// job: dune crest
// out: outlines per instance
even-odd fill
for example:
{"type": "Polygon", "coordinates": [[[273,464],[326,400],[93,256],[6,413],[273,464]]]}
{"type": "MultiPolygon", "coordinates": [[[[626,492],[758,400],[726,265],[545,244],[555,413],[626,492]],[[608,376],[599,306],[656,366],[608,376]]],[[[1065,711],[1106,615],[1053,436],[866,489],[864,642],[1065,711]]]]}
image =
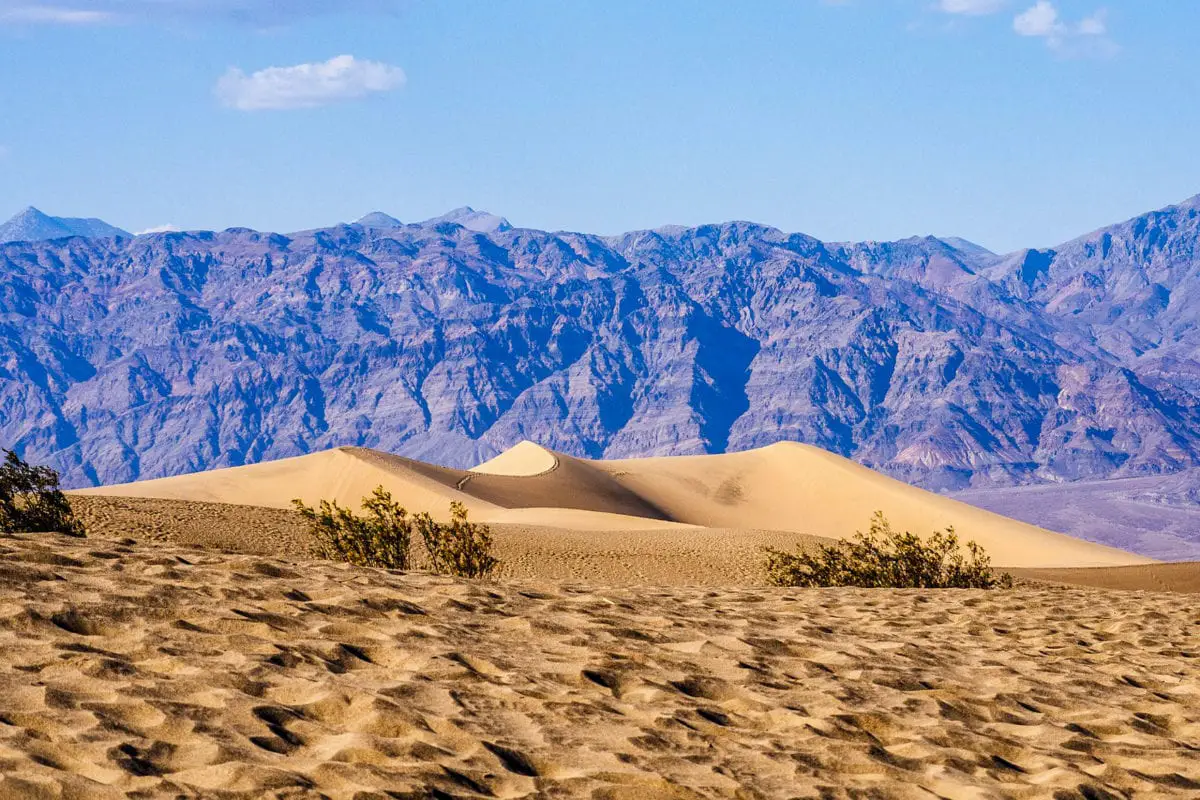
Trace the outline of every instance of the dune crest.
{"type": "Polygon", "coordinates": [[[510,448],[499,455],[473,468],[470,472],[487,474],[528,477],[546,473],[558,467],[559,460],[555,453],[535,443],[525,440],[510,448]]]}
{"type": "Polygon", "coordinates": [[[149,498],[244,505],[286,509],[297,498],[312,506],[324,498],[356,510],[375,487],[382,486],[413,511],[445,512],[451,501],[463,502],[471,513],[483,513],[497,506],[457,490],[457,485],[464,473],[364,448],[342,447],[307,455],[254,464],[131,483],[74,491],[81,495],[149,498]]]}
{"type": "Polygon", "coordinates": [[[1152,563],[1150,559],[1038,528],[905,484],[819,448],[785,441],[755,450],[727,454],[600,461],[575,458],[524,442],[467,472],[361,448],[342,448],[274,462],[81,491],[85,495],[152,498],[287,508],[296,496],[311,504],[324,497],[354,508],[375,486],[382,485],[406,508],[445,517],[452,501],[462,502],[476,520],[581,531],[646,531],[688,528],[747,530],[787,532],[836,539],[865,528],[875,510],[883,511],[896,528],[922,534],[949,527],[985,548],[997,566],[1035,568],[1118,566],[1152,563]]]}

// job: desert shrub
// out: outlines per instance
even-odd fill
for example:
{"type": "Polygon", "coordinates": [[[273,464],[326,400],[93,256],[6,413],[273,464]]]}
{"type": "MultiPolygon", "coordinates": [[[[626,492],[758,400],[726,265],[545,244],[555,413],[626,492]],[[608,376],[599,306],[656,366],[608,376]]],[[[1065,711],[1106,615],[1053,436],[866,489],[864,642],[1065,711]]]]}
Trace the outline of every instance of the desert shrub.
{"type": "Polygon", "coordinates": [[[29,465],[13,452],[6,449],[4,461],[0,468],[0,533],[32,532],[57,532],[80,537],[85,535],[84,527],[74,514],[67,498],[59,488],[59,474],[50,468],[29,465]]]}
{"type": "Polygon", "coordinates": [[[321,500],[317,508],[308,507],[299,499],[292,501],[295,508],[310,524],[317,541],[317,552],[322,557],[346,562],[358,566],[369,566],[403,570],[409,569],[412,522],[406,510],[393,501],[390,494],[380,486],[361,502],[366,516],[360,516],[334,502],[321,500]]]}
{"type": "Polygon", "coordinates": [[[767,548],[766,578],[772,585],[794,587],[850,586],[872,588],[974,588],[987,589],[1012,587],[1011,575],[995,573],[990,565],[990,558],[975,541],[966,542],[965,555],[953,528],[936,532],[924,539],[911,533],[894,531],[882,513],[877,511],[866,534],[858,532],[853,540],[841,540],[831,545],[821,545],[817,551],[791,553],[767,548]]]}
{"type": "Polygon", "coordinates": [[[500,563],[492,556],[492,536],[488,526],[469,522],[465,506],[456,502],[451,503],[451,522],[439,523],[426,513],[410,516],[380,485],[363,501],[364,517],[333,502],[322,500],[315,509],[296,499],[293,504],[299,513],[309,521],[317,541],[317,551],[319,556],[356,565],[406,570],[413,566],[411,551],[414,529],[419,533],[428,553],[428,567],[436,573],[473,578],[488,577],[500,563]]]}
{"type": "Polygon", "coordinates": [[[428,552],[431,569],[438,573],[473,578],[488,577],[500,563],[491,554],[493,544],[490,527],[468,521],[466,507],[458,502],[451,502],[451,521],[448,525],[436,522],[426,513],[417,516],[416,525],[428,552]]]}

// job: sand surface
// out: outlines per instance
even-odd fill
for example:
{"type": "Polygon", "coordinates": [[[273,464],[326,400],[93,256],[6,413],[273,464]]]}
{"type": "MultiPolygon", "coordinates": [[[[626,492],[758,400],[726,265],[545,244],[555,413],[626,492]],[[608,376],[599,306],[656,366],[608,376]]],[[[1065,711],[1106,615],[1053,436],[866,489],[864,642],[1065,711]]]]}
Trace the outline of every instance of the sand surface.
{"type": "Polygon", "coordinates": [[[1013,570],[1014,575],[1044,581],[1058,582],[1107,589],[1191,593],[1200,593],[1200,562],[1184,562],[1133,566],[1081,569],[1023,569],[1013,570]]]}
{"type": "Polygon", "coordinates": [[[454,470],[360,448],[343,448],[275,462],[82,491],[80,496],[135,497],[287,508],[297,496],[312,505],[324,497],[353,508],[377,485],[385,486],[407,509],[446,516],[451,500],[466,504],[474,520],[578,531],[614,531],[681,530],[686,525],[719,530],[785,531],[827,538],[845,538],[866,527],[873,512],[881,509],[896,527],[922,534],[950,526],[985,548],[997,565],[1016,567],[1064,567],[1113,566],[1149,563],[1151,559],[1045,530],[904,484],[820,449],[786,442],[751,451],[723,455],[602,461],[576,459],[524,443],[471,471],[454,470]]]}
{"type": "Polygon", "coordinates": [[[39,534],[0,540],[0,798],[212,797],[369,798],[575,797],[598,798],[1192,798],[1200,794],[1200,615],[1178,595],[1028,586],[997,592],[654,588],[523,582],[485,584],[143,543],[39,534]]]}
{"type": "MultiPolygon", "coordinates": [[[[762,585],[765,546],[789,550],[826,541],[789,532],[736,529],[709,529],[663,523],[659,528],[639,529],[647,521],[614,515],[592,515],[590,523],[600,516],[616,526],[605,530],[580,530],[535,524],[491,523],[497,556],[501,559],[499,578],[529,580],[583,580],[612,585],[635,584],[717,586],[762,585]]],[[[113,538],[132,537],[142,541],[206,547],[210,549],[309,560],[315,543],[304,520],[291,510],[158,499],[74,495],[70,502],[92,535],[113,538]]],[[[551,519],[571,516],[571,510],[562,510],[551,519]]]]}
{"type": "MultiPolygon", "coordinates": [[[[765,585],[763,547],[812,550],[829,540],[782,531],[675,526],[644,530],[618,528],[596,531],[523,524],[492,523],[496,552],[502,563],[497,577],[511,580],[552,581],[582,580],[609,585],[751,587],[765,585]]],[[[292,510],[156,499],[72,495],[71,504],[92,535],[111,538],[131,537],[147,542],[203,547],[214,550],[312,561],[314,541],[305,521],[292,510]]],[[[1019,578],[1111,589],[1200,593],[1200,564],[1191,562],[1092,568],[1017,568],[1010,571],[1019,578]]]]}

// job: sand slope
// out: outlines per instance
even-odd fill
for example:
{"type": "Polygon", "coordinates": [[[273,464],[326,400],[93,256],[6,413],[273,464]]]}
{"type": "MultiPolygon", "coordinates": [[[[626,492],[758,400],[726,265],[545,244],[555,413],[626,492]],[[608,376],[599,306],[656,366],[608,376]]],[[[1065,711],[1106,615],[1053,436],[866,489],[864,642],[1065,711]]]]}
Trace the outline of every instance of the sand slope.
{"type": "Polygon", "coordinates": [[[1193,614],[1183,612],[1178,596],[1047,587],[994,592],[821,590],[618,589],[546,584],[475,584],[430,576],[211,553],[163,545],[36,535],[0,539],[0,798],[375,798],[575,797],[615,800],[678,798],[1193,798],[1200,794],[1200,661],[1193,614]]]}
{"type": "Polygon", "coordinates": [[[962,538],[979,542],[998,565],[1015,567],[1052,566],[1098,566],[1147,563],[1149,559],[1051,532],[910,486],[819,448],[795,443],[780,443],[756,450],[722,455],[591,462],[675,519],[705,526],[764,528],[795,531],[837,539],[865,529],[874,510],[882,510],[896,529],[922,533],[954,526],[962,538]]]}
{"type": "Polygon", "coordinates": [[[996,565],[1018,567],[1070,567],[1131,565],[1151,561],[1128,553],[1039,529],[902,483],[817,448],[789,443],[728,455],[600,461],[579,460],[524,443],[471,471],[453,470],[359,448],[345,448],[263,464],[83,491],[81,495],[138,497],[228,503],[287,508],[294,496],[311,503],[324,496],[354,507],[376,485],[384,485],[408,509],[444,516],[451,500],[462,501],[479,521],[590,531],[678,530],[681,524],[720,529],[787,531],[836,539],[865,528],[873,511],[883,510],[895,527],[923,533],[953,525],[964,538],[975,540],[991,554],[996,565]]]}
{"type": "Polygon", "coordinates": [[[413,510],[444,510],[452,499],[466,503],[472,512],[481,512],[494,506],[464,494],[454,487],[465,473],[361,448],[344,447],[303,456],[159,479],[73,491],[82,496],[121,496],[235,504],[274,508],[292,508],[292,499],[299,498],[312,505],[325,498],[357,509],[363,497],[381,485],[413,510]]]}

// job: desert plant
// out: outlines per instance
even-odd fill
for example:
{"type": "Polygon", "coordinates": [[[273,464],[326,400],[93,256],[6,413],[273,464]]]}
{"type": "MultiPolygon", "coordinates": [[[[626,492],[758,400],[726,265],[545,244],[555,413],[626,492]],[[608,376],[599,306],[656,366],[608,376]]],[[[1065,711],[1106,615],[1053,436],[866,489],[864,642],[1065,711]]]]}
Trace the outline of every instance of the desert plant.
{"type": "Polygon", "coordinates": [[[299,513],[309,521],[317,541],[317,552],[319,556],[358,565],[406,570],[412,567],[411,547],[414,528],[419,532],[428,552],[429,568],[436,573],[473,578],[488,577],[499,563],[492,555],[492,537],[488,526],[469,522],[465,506],[457,502],[451,502],[451,522],[438,523],[426,512],[411,517],[381,485],[363,500],[364,517],[333,502],[322,500],[315,509],[296,499],[293,504],[299,513]]]}
{"type": "Polygon", "coordinates": [[[58,473],[47,467],[28,465],[13,451],[5,450],[4,462],[0,467],[0,533],[32,532],[57,532],[80,537],[85,535],[84,526],[76,517],[67,498],[59,488],[60,479],[58,473]]]}
{"type": "Polygon", "coordinates": [[[438,573],[473,578],[488,577],[500,563],[492,555],[493,542],[489,526],[468,522],[466,506],[458,502],[451,502],[451,521],[448,525],[436,522],[426,512],[417,516],[416,525],[428,552],[431,569],[438,573]]]}
{"type": "Polygon", "coordinates": [[[1012,587],[1012,577],[1007,574],[998,574],[991,569],[989,556],[976,542],[968,541],[965,556],[953,528],[935,532],[924,539],[911,533],[894,531],[882,512],[875,512],[867,534],[858,532],[853,540],[841,540],[831,545],[821,545],[816,552],[790,553],[767,547],[767,580],[771,585],[795,587],[850,586],[872,588],[976,588],[987,589],[1012,587]]]}
{"type": "Polygon", "coordinates": [[[318,554],[326,558],[343,561],[359,566],[371,566],[402,570],[409,570],[412,522],[405,509],[393,501],[390,494],[380,486],[361,502],[367,516],[360,516],[334,502],[321,500],[317,508],[306,506],[299,498],[293,501],[296,510],[309,521],[317,542],[318,554]]]}

